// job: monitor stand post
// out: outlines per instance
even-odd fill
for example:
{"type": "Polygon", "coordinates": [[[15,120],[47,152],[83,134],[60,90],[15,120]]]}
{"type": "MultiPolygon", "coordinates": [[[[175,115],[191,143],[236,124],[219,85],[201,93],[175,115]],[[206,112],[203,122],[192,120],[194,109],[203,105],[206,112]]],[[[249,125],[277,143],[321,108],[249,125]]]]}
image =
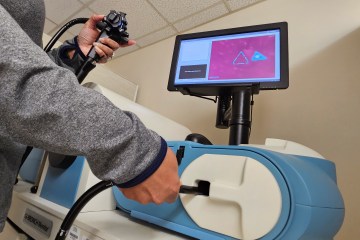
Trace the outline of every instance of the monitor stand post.
{"type": "Polygon", "coordinates": [[[231,114],[231,118],[229,124],[230,129],[229,140],[229,145],[233,145],[248,144],[250,135],[251,127],[251,109],[253,89],[250,87],[246,87],[244,88],[234,88],[232,91],[232,99],[231,114]]]}

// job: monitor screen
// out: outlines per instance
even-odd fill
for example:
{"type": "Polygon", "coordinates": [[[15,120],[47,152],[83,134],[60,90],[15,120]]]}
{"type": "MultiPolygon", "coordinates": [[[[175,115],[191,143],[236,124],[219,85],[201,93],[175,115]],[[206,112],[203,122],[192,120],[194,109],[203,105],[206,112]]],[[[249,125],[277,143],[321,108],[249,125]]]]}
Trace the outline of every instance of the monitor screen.
{"type": "Polygon", "coordinates": [[[180,35],[176,37],[175,45],[169,79],[168,90],[173,91],[180,91],[185,94],[191,94],[213,96],[219,95],[233,87],[242,86],[250,86],[257,85],[260,89],[283,89],[288,87],[288,54],[287,31],[287,22],[276,23],[229,29],[198,33],[180,35]]]}

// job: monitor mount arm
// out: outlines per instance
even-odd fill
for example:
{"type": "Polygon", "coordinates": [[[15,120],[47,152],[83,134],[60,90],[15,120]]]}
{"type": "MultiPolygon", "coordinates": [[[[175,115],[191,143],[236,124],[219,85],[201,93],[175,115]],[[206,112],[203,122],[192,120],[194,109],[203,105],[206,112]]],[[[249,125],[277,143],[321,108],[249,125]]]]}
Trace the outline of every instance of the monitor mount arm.
{"type": "Polygon", "coordinates": [[[252,98],[253,94],[259,94],[259,85],[257,84],[249,86],[241,87],[234,87],[228,92],[219,96],[218,101],[217,113],[216,120],[216,127],[218,128],[225,129],[230,128],[229,141],[229,145],[248,144],[251,130],[252,114],[251,110],[253,103],[252,98]]]}

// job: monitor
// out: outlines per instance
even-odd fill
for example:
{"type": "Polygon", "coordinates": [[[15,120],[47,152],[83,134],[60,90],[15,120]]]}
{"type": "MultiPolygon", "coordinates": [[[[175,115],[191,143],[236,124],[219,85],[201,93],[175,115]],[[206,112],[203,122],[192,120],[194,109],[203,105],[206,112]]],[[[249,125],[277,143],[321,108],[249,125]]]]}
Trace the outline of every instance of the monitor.
{"type": "Polygon", "coordinates": [[[278,89],[284,89],[288,87],[289,72],[288,69],[288,43],[287,22],[274,23],[243,27],[187,34],[179,35],[176,37],[168,85],[168,91],[179,91],[187,95],[216,96],[229,92],[234,87],[239,87],[256,86],[259,90],[278,89]]]}

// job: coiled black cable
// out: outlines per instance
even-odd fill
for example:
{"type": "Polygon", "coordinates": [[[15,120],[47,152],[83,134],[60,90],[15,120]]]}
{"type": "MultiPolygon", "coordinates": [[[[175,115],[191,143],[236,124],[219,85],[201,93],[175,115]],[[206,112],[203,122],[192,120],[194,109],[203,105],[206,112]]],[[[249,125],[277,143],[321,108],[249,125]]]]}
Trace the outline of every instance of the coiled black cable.
{"type": "Polygon", "coordinates": [[[83,194],[81,196],[75,203],[71,208],[67,214],[63,222],[55,239],[56,240],[65,240],[70,228],[78,215],[84,206],[95,196],[101,192],[115,185],[112,181],[108,180],[109,181],[101,181],[89,189],[83,194]]]}

